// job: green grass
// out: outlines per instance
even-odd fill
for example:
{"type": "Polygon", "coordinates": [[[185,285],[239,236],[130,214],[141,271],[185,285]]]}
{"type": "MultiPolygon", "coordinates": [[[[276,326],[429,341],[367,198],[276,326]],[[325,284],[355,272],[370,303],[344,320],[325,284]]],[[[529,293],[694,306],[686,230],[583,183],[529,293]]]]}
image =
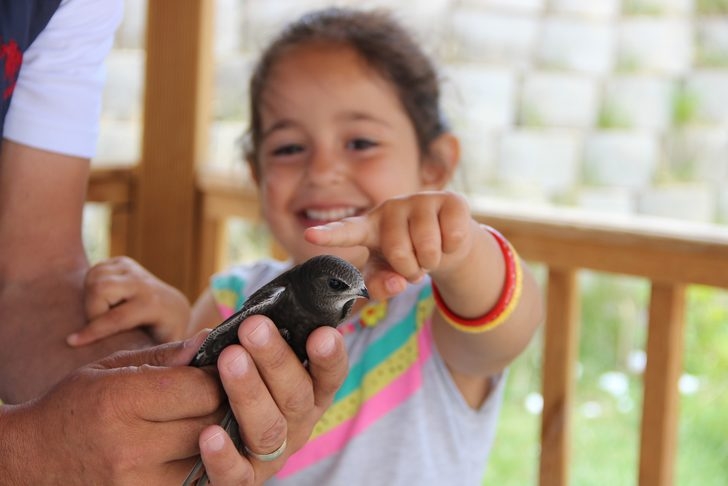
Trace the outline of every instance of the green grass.
{"type": "MultiPolygon", "coordinates": [[[[572,423],[570,485],[637,485],[642,386],[641,375],[629,370],[629,351],[644,349],[645,338],[646,306],[649,290],[646,282],[638,279],[589,274],[582,278],[583,305],[579,369],[572,423]],[[599,379],[605,372],[620,372],[627,378],[627,392],[611,394],[599,387],[599,379]]],[[[700,385],[694,393],[681,395],[675,484],[679,486],[724,486],[728,477],[728,381],[724,378],[728,367],[728,292],[696,286],[689,288],[685,340],[684,371],[698,378],[700,385]]],[[[538,335],[523,355],[514,362],[506,385],[504,407],[483,485],[538,485],[538,454],[540,431],[540,416],[529,413],[524,406],[526,395],[540,391],[541,339],[538,335]]]]}
{"type": "Polygon", "coordinates": [[[597,128],[605,130],[622,129],[629,129],[632,125],[627,115],[621,110],[613,104],[606,101],[602,106],[598,114],[597,123],[597,128]]]}
{"type": "Polygon", "coordinates": [[[693,124],[698,121],[698,106],[700,101],[698,94],[681,85],[674,95],[672,101],[672,123],[674,127],[684,127],[690,124],[693,124]]]}
{"type": "Polygon", "coordinates": [[[665,9],[659,2],[640,0],[625,0],[623,7],[623,14],[631,16],[658,16],[663,14],[665,9]]]}
{"type": "Polygon", "coordinates": [[[683,397],[680,404],[681,410],[681,421],[679,426],[678,457],[676,475],[678,485],[725,486],[728,476],[728,401],[728,385],[723,377],[704,383],[704,389],[694,395],[683,397]]]}
{"type": "Polygon", "coordinates": [[[715,15],[728,14],[728,0],[696,0],[696,13],[704,15],[715,15]]]}

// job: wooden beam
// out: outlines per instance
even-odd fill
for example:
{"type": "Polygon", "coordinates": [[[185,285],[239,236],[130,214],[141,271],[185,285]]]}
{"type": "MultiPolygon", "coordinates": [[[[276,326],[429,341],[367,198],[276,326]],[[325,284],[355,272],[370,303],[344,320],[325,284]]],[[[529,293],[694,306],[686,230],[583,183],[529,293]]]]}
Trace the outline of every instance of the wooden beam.
{"type": "Polygon", "coordinates": [[[473,202],[473,211],[476,218],[499,229],[512,243],[524,259],[541,262],[551,266],[587,269],[644,277],[657,282],[674,283],[686,282],[728,288],[728,228],[711,225],[647,217],[619,218],[576,210],[535,208],[531,211],[510,207],[502,208],[494,204],[486,205],[473,202]]]}
{"type": "Polygon", "coordinates": [[[639,486],[671,486],[674,482],[674,464],[676,453],[679,400],[678,382],[682,368],[682,355],[684,336],[685,290],[684,285],[671,285],[653,284],[651,297],[647,349],[647,363],[644,378],[644,398],[642,414],[639,479],[639,486]]]}
{"type": "Polygon", "coordinates": [[[194,298],[197,286],[197,269],[199,210],[195,182],[196,165],[206,158],[209,126],[212,65],[212,38],[213,0],[155,0],[148,3],[146,61],[146,75],[142,145],[136,206],[137,215],[133,232],[133,245],[129,252],[154,274],[194,298]]]}
{"type": "Polygon", "coordinates": [[[565,486],[569,484],[570,449],[571,437],[571,413],[574,401],[574,370],[577,362],[579,334],[579,319],[580,309],[577,273],[574,269],[550,268],[548,276],[547,315],[545,328],[544,351],[542,370],[543,407],[541,433],[540,486],[565,486]]]}
{"type": "Polygon", "coordinates": [[[135,176],[132,168],[125,166],[117,167],[93,167],[90,174],[89,183],[86,196],[86,200],[92,202],[123,205],[130,205],[133,199],[133,189],[135,181],[135,176]]]}
{"type": "MultiPolygon", "coordinates": [[[[475,219],[495,227],[509,238],[524,259],[543,263],[550,267],[587,269],[643,277],[656,282],[701,284],[728,289],[728,228],[717,226],[641,216],[626,218],[566,208],[548,209],[541,207],[520,207],[516,204],[500,204],[473,199],[471,205],[475,219]]],[[[228,205],[235,214],[244,217],[246,207],[257,207],[255,189],[242,173],[215,174],[211,169],[200,175],[200,190],[205,194],[225,194],[240,201],[234,209],[235,204],[228,205]]]]}

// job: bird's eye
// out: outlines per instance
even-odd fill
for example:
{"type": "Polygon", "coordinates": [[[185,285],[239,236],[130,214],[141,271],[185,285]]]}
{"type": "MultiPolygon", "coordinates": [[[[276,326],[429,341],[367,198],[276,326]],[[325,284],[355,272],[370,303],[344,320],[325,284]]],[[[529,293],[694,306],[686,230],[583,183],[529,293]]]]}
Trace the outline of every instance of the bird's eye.
{"type": "Polygon", "coordinates": [[[341,280],[336,278],[329,278],[328,283],[329,288],[336,291],[342,291],[348,289],[348,285],[341,280]]]}

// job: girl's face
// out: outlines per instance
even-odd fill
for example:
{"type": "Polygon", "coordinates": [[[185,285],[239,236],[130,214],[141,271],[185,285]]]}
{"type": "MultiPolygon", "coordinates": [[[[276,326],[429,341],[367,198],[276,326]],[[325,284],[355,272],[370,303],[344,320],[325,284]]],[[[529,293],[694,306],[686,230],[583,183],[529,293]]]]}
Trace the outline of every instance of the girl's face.
{"type": "Polygon", "coordinates": [[[297,263],[321,253],[334,253],[362,268],[368,254],[365,248],[324,248],[304,241],[303,232],[307,227],[324,224],[346,217],[363,214],[387,199],[429,188],[425,166],[421,163],[415,130],[393,86],[367,65],[352,48],[316,44],[291,49],[274,64],[259,102],[263,134],[258,152],[260,173],[258,182],[264,216],[276,239],[297,263]]]}

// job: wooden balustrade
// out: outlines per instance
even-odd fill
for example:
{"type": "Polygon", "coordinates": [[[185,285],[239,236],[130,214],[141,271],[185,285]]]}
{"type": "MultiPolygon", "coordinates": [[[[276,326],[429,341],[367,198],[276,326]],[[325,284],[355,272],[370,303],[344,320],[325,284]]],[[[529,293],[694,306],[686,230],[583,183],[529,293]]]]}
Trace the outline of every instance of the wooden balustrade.
{"type": "MultiPolygon", "coordinates": [[[[566,486],[569,482],[570,419],[574,400],[574,378],[579,336],[579,294],[576,276],[581,268],[646,278],[652,282],[647,348],[647,366],[645,371],[638,482],[642,486],[668,486],[672,484],[677,437],[678,407],[678,379],[681,372],[686,284],[699,284],[728,289],[728,229],[645,218],[622,220],[604,215],[599,219],[576,211],[537,209],[473,200],[473,208],[477,219],[497,227],[509,238],[524,259],[544,264],[548,268],[547,313],[542,369],[544,406],[542,414],[540,484],[544,486],[566,486]]],[[[199,289],[205,286],[209,275],[226,264],[224,248],[226,220],[233,216],[256,221],[259,217],[255,190],[241,175],[221,174],[209,171],[198,171],[196,193],[199,218],[194,231],[199,235],[200,251],[195,263],[199,289]]],[[[112,253],[123,253],[130,238],[131,219],[135,217],[135,174],[133,169],[94,170],[89,191],[89,200],[111,204],[112,253]]]]}
{"type": "Polygon", "coordinates": [[[578,211],[517,208],[491,204],[487,209],[476,206],[477,217],[500,229],[511,241],[525,259],[545,264],[548,268],[547,315],[543,364],[543,391],[544,403],[542,419],[540,485],[568,485],[570,412],[573,401],[573,373],[577,362],[579,299],[574,276],[580,268],[646,278],[651,281],[646,369],[644,375],[644,394],[640,443],[639,484],[643,486],[672,485],[673,479],[679,401],[678,384],[682,362],[685,291],[686,284],[702,284],[728,289],[728,229],[682,222],[672,222],[644,217],[627,220],[605,215],[585,214],[578,211]]]}

